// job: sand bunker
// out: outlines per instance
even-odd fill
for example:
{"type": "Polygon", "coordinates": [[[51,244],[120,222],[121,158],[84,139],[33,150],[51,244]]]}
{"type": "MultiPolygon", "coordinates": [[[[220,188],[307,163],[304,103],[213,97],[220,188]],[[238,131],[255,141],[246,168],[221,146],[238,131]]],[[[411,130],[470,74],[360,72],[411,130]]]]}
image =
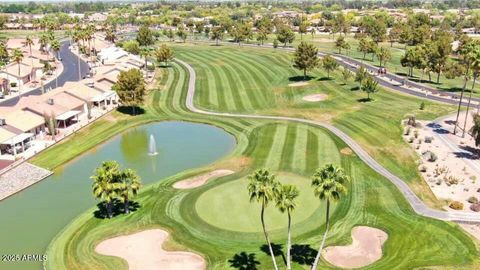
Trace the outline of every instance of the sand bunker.
{"type": "Polygon", "coordinates": [[[306,86],[310,83],[303,81],[301,82],[299,82],[288,84],[289,87],[299,87],[306,86]]]}
{"type": "Polygon", "coordinates": [[[197,176],[177,182],[173,185],[174,188],[181,189],[188,189],[198,187],[203,185],[209,180],[213,178],[216,178],[232,174],[235,172],[231,170],[227,170],[223,169],[224,170],[217,170],[210,172],[209,173],[197,176]]]}
{"type": "Polygon", "coordinates": [[[308,95],[303,97],[302,99],[306,101],[312,102],[316,102],[326,100],[328,96],[325,94],[315,94],[311,95],[308,95]]]}
{"type": "Polygon", "coordinates": [[[206,269],[206,262],[202,257],[194,253],[188,252],[173,252],[165,251],[162,247],[163,242],[168,238],[168,232],[158,229],[152,229],[124,236],[115,237],[104,241],[97,245],[95,251],[103,255],[116,256],[126,260],[129,266],[129,270],[161,269],[166,270],[201,270],[206,269]]]}
{"type": "Polygon", "coordinates": [[[357,226],[352,229],[352,244],[345,246],[333,246],[325,248],[321,255],[330,263],[335,266],[343,268],[357,268],[366,266],[378,260],[382,257],[382,246],[389,236],[384,231],[374,228],[363,226],[357,226]]]}
{"type": "Polygon", "coordinates": [[[340,151],[341,154],[346,155],[352,155],[353,153],[352,149],[348,147],[344,147],[346,148],[342,148],[340,151]]]}

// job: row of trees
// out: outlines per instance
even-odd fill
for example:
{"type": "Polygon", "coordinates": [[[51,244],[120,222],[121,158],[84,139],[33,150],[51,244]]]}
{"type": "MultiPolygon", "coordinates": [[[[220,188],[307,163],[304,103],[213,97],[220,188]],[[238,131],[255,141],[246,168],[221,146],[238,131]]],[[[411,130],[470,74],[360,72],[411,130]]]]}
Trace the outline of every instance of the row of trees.
{"type": "MultiPolygon", "coordinates": [[[[265,169],[261,169],[249,176],[248,190],[251,202],[257,202],[261,204],[261,211],[260,216],[262,227],[272,260],[274,269],[278,270],[277,264],[268,232],[264,217],[265,210],[270,203],[274,203],[279,211],[287,214],[287,257],[286,262],[288,270],[291,270],[291,258],[290,254],[291,246],[291,235],[292,213],[295,209],[297,205],[296,200],[300,193],[297,187],[293,185],[286,185],[282,184],[275,179],[275,176],[265,169]]],[[[330,203],[334,202],[338,202],[347,191],[347,186],[350,180],[342,169],[331,164],[327,164],[323,168],[319,168],[312,177],[313,194],[322,201],[326,201],[326,228],[316,257],[311,269],[316,270],[330,225],[330,203]]]]}
{"type": "Polygon", "coordinates": [[[105,206],[108,218],[112,218],[113,214],[113,206],[115,200],[119,200],[123,203],[124,213],[128,214],[130,205],[131,198],[136,195],[141,187],[141,179],[133,169],[121,169],[117,161],[104,161],[100,167],[96,168],[94,175],[90,177],[93,181],[92,188],[92,193],[96,199],[100,199],[105,206]]]}

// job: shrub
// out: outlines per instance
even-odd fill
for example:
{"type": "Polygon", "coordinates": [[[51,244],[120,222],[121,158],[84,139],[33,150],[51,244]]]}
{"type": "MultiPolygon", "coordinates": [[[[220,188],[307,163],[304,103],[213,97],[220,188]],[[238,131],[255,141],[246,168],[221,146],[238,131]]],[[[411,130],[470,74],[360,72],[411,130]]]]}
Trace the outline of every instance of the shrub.
{"type": "Polygon", "coordinates": [[[467,201],[470,203],[474,204],[478,203],[478,199],[476,197],[472,196],[470,197],[469,197],[467,201]]]}
{"type": "Polygon", "coordinates": [[[450,202],[449,206],[451,209],[458,210],[463,210],[463,203],[457,201],[454,201],[450,202]]]}
{"type": "Polygon", "coordinates": [[[470,207],[471,210],[475,212],[479,212],[480,210],[480,203],[474,203],[476,204],[472,204],[470,207]]]}
{"type": "Polygon", "coordinates": [[[277,39],[274,39],[273,42],[273,48],[277,48],[279,44],[279,43],[277,39]]]}
{"type": "Polygon", "coordinates": [[[417,138],[418,138],[419,134],[418,130],[414,130],[414,137],[417,138]]]}
{"type": "Polygon", "coordinates": [[[408,126],[405,128],[404,135],[410,135],[411,128],[408,126]]]}
{"type": "Polygon", "coordinates": [[[427,167],[424,165],[420,165],[419,167],[419,171],[422,172],[426,172],[427,171],[427,167]]]}
{"type": "Polygon", "coordinates": [[[433,137],[427,136],[426,136],[424,140],[425,143],[431,143],[433,141],[433,137]]]}
{"type": "Polygon", "coordinates": [[[451,176],[446,177],[445,175],[444,179],[446,183],[448,186],[453,185],[455,185],[459,183],[459,179],[455,177],[451,176]]]}
{"type": "Polygon", "coordinates": [[[431,151],[426,151],[422,153],[423,157],[426,159],[430,162],[435,162],[438,158],[436,154],[431,151]]]}
{"type": "Polygon", "coordinates": [[[412,137],[411,137],[408,139],[408,143],[413,143],[414,142],[414,138],[412,137]]]}
{"type": "Polygon", "coordinates": [[[15,82],[11,82],[10,85],[12,87],[16,87],[17,85],[17,83],[15,82]]]}
{"type": "Polygon", "coordinates": [[[424,110],[425,108],[425,103],[426,102],[422,101],[419,107],[420,110],[424,110]]]}

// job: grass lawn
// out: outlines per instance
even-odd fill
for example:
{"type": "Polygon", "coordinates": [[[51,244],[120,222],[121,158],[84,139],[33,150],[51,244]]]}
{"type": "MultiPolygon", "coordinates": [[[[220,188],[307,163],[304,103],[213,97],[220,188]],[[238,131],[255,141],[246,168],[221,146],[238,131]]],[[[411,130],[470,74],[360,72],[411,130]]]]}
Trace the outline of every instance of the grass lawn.
{"type": "Polygon", "coordinates": [[[422,119],[431,119],[455,111],[453,106],[425,101],[426,105],[425,110],[418,110],[421,100],[384,89],[373,95],[374,102],[360,102],[367,94],[357,90],[358,86],[350,82],[344,85],[338,71],[331,75],[331,79],[326,79],[326,73],[319,69],[309,73],[312,77],[307,86],[297,87],[289,87],[290,84],[302,79],[301,72],[292,67],[291,54],[273,49],[239,48],[235,46],[198,46],[180,44],[175,48],[179,57],[186,60],[196,68],[198,77],[198,89],[195,100],[197,106],[214,111],[258,113],[300,117],[331,122],[359,142],[376,160],[409,183],[419,196],[437,206],[432,194],[417,172],[417,157],[413,150],[401,138],[402,128],[399,122],[409,114],[413,114],[422,119]],[[306,95],[318,93],[328,94],[328,100],[321,102],[307,102],[301,99],[306,95]]]}
{"type": "MultiPolygon", "coordinates": [[[[413,73],[413,78],[410,78],[410,80],[423,83],[424,84],[437,89],[452,92],[460,92],[464,82],[463,78],[447,79],[442,73],[440,76],[440,83],[436,83],[437,77],[437,73],[431,73],[431,81],[427,74],[423,74],[420,70],[415,69],[413,73]]],[[[295,47],[302,41],[314,44],[318,48],[320,52],[335,53],[340,52],[335,47],[335,41],[339,34],[334,36],[327,34],[317,34],[313,36],[310,34],[305,34],[302,39],[298,33],[295,38],[294,43],[287,45],[295,47]]],[[[379,44],[379,46],[391,49],[391,58],[385,66],[389,72],[399,74],[397,75],[405,76],[407,72],[407,68],[401,66],[400,61],[401,57],[404,55],[406,48],[404,44],[395,43],[391,46],[390,42],[386,41],[379,44]]],[[[353,33],[346,36],[346,40],[350,45],[351,48],[347,51],[342,50],[342,54],[346,55],[355,59],[364,61],[368,64],[379,66],[378,58],[374,57],[372,61],[372,55],[367,55],[364,60],[363,54],[357,50],[359,41],[353,37],[353,33]]],[[[480,85],[476,84],[473,95],[479,97],[480,97],[480,85]]],[[[271,44],[277,35],[271,34],[265,42],[265,44],[271,44]]],[[[468,82],[467,89],[471,89],[472,82],[468,82]]],[[[252,40],[248,43],[256,44],[259,42],[252,40]]],[[[206,37],[202,36],[203,40],[206,37]]],[[[283,46],[283,44],[278,45],[283,46]]]]}
{"type": "MultiPolygon", "coordinates": [[[[0,33],[0,40],[2,40],[14,38],[26,38],[27,36],[36,37],[40,37],[40,36],[43,32],[44,31],[34,30],[2,30],[0,33]]],[[[55,36],[60,39],[64,38],[65,36],[65,31],[61,30],[57,30],[56,32],[55,30],[55,36]]]]}
{"type": "MultiPolygon", "coordinates": [[[[340,154],[346,145],[326,130],[302,124],[247,119],[222,118],[211,116],[205,117],[187,112],[185,106],[187,71],[182,67],[174,63],[172,68],[164,69],[158,84],[158,90],[150,93],[145,107],[147,119],[177,119],[215,124],[234,135],[238,143],[233,153],[214,167],[233,168],[238,172],[208,183],[201,187],[189,190],[177,190],[172,187],[173,182],[213,169],[209,167],[190,171],[165,179],[145,188],[135,200],[141,205],[140,209],[128,216],[120,215],[111,220],[96,219],[91,208],[70,223],[52,242],[47,251],[49,259],[46,263],[47,269],[126,269],[126,263],[118,258],[102,256],[94,252],[95,246],[104,239],[149,228],[161,228],[169,231],[173,236],[164,247],[171,250],[191,250],[202,254],[207,261],[210,269],[239,269],[233,266],[241,261],[242,256],[252,254],[258,269],[271,269],[270,258],[260,249],[264,243],[261,233],[253,227],[259,215],[258,208],[246,202],[245,177],[257,168],[269,167],[283,180],[301,184],[302,200],[296,210],[293,241],[295,245],[293,269],[308,269],[321,239],[324,212],[309,194],[308,179],[317,167],[327,162],[339,163],[353,179],[347,196],[337,205],[332,218],[333,225],[327,244],[344,244],[350,242],[350,229],[356,225],[367,225],[385,230],[390,235],[384,247],[384,257],[368,269],[408,269],[435,266],[468,269],[474,269],[480,266],[475,242],[454,224],[421,217],[414,214],[400,192],[388,181],[370,169],[353,154],[340,154]],[[230,216],[243,216],[252,222],[239,225],[227,220],[220,213],[212,213],[212,206],[221,211],[231,210],[230,216]],[[231,207],[221,207],[229,201],[236,204],[231,207]],[[203,204],[209,205],[205,210],[203,204]]],[[[244,74],[240,71],[226,76],[244,76],[244,80],[223,79],[225,85],[214,79],[203,76],[202,72],[218,73],[222,70],[233,70],[221,55],[211,55],[222,68],[215,69],[206,64],[210,59],[202,60],[204,52],[192,47],[177,48],[177,56],[193,64],[198,73],[199,96],[195,102],[207,107],[201,100],[210,91],[235,93],[242,84],[256,85],[257,81],[250,73],[263,77],[268,75],[258,71],[244,74]]],[[[280,216],[270,205],[268,225],[275,229],[271,234],[276,245],[285,243],[286,216],[280,216]]],[[[416,107],[420,101],[389,93],[384,96],[377,95],[377,104],[404,101],[407,107],[416,107]]],[[[223,49],[219,53],[225,55],[236,55],[241,61],[264,61],[253,51],[223,49]],[[247,55],[251,55],[251,59],[243,60],[247,55]]],[[[277,63],[284,63],[288,57],[273,52],[261,52],[277,63]]],[[[426,117],[444,111],[436,105],[428,103],[426,117]]],[[[265,98],[272,98],[273,89],[268,83],[264,88],[254,89],[264,91],[265,98]]],[[[100,136],[101,130],[85,133],[84,140],[100,136]]],[[[322,82],[331,85],[330,91],[344,91],[332,81],[322,82]]],[[[286,78],[282,77],[271,81],[281,87],[286,78]]],[[[301,115],[302,104],[297,104],[300,109],[297,113],[295,106],[286,108],[301,115]]],[[[246,70],[255,69],[254,64],[241,66],[246,70]]],[[[321,269],[334,268],[322,262],[321,269]]],[[[281,256],[277,256],[278,263],[284,268],[281,256]]],[[[69,147],[64,144],[55,147],[65,150],[69,147]]],[[[297,100],[298,96],[291,92],[291,100],[297,100]]],[[[348,96],[361,95],[355,92],[347,92],[348,96]]],[[[266,110],[274,112],[274,103],[266,110]]],[[[389,138],[384,136],[376,139],[385,140],[389,138]]],[[[261,107],[251,109],[262,112],[261,107]]],[[[339,110],[331,106],[330,111],[339,110]]],[[[272,61],[262,65],[272,65],[272,61]]],[[[361,107],[365,104],[354,104],[361,107]]]]}

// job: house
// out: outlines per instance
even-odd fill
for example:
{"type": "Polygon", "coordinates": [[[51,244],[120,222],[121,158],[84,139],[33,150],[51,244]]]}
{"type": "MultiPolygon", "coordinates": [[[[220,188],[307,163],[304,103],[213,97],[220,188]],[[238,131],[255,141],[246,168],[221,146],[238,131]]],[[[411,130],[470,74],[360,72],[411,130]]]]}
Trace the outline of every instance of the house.
{"type": "Polygon", "coordinates": [[[95,13],[94,13],[87,17],[90,22],[103,22],[107,20],[108,16],[109,15],[102,13],[97,13],[99,12],[95,13]]]}
{"type": "Polygon", "coordinates": [[[104,106],[116,103],[119,100],[115,92],[110,90],[111,89],[103,90],[94,87],[90,87],[84,84],[77,82],[67,82],[63,87],[66,93],[70,94],[75,97],[81,99],[88,104],[91,104],[96,107],[104,106]]]}
{"type": "Polygon", "coordinates": [[[39,101],[26,107],[26,109],[35,113],[41,116],[49,115],[57,120],[57,124],[59,128],[66,128],[78,122],[78,117],[83,113],[87,111],[87,105],[85,101],[70,94],[65,92],[58,92],[62,88],[58,88],[45,94],[40,97],[39,101]]]}
{"type": "Polygon", "coordinates": [[[0,78],[6,79],[9,81],[14,83],[19,86],[29,82],[31,79],[35,77],[36,73],[35,69],[32,69],[32,66],[27,64],[23,61],[18,64],[14,62],[7,65],[4,69],[0,71],[0,78]]]}
{"type": "Polygon", "coordinates": [[[45,121],[43,117],[37,114],[30,111],[26,110],[19,109],[1,116],[1,117],[6,125],[11,126],[15,128],[23,133],[30,133],[34,136],[38,135],[38,134],[42,133],[43,129],[45,126],[45,121]]]}
{"type": "Polygon", "coordinates": [[[17,132],[2,124],[0,127],[0,155],[4,155],[7,154],[15,156],[19,153],[22,153],[30,147],[30,142],[34,134],[28,133],[17,132]]]}

